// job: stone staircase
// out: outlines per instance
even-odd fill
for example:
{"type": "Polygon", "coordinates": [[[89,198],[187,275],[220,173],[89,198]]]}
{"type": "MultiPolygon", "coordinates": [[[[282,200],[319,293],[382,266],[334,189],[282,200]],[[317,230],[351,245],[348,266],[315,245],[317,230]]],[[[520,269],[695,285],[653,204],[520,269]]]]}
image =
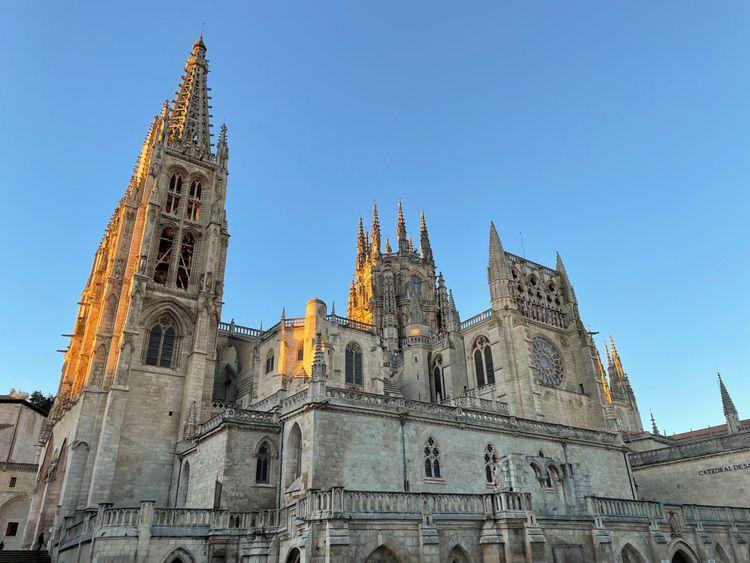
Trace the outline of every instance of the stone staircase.
{"type": "Polygon", "coordinates": [[[398,386],[391,380],[385,379],[383,387],[384,393],[385,395],[397,398],[404,398],[398,386]]]}
{"type": "Polygon", "coordinates": [[[50,563],[51,561],[50,555],[47,551],[39,550],[2,550],[0,553],[0,563],[50,563]]]}

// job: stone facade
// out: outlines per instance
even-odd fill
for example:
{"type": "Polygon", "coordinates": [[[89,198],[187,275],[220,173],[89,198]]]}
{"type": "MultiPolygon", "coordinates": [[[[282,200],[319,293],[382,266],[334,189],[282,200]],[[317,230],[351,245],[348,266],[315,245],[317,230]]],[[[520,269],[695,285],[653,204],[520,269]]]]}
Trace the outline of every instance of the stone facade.
{"type": "Polygon", "coordinates": [[[641,500],[628,456],[637,436],[644,457],[653,444],[671,445],[643,432],[635,396],[613,342],[607,348],[607,372],[579,314],[577,298],[560,256],[553,269],[506,252],[494,225],[489,226],[488,309],[462,322],[445,278],[438,273],[424,214],[421,218],[418,249],[409,237],[403,210],[399,204],[396,247],[382,241],[377,207],[368,232],[360,221],[347,317],[339,316],[320,299],[310,299],[301,318],[285,316],[265,331],[220,321],[228,234],[225,208],[228,167],[227,132],[223,126],[216,147],[210,141],[206,48],[201,38],[193,46],[176,99],[153,120],[130,183],[97,252],[63,370],[59,394],[40,441],[44,450],[26,534],[27,547],[43,532],[57,561],[254,562],[437,561],[750,561],[750,504],[728,494],[733,506],[666,505],[659,484],[648,490],[657,501],[641,500]]]}
{"type": "Polygon", "coordinates": [[[39,452],[39,439],[47,413],[25,400],[22,396],[12,395],[1,395],[0,400],[0,540],[6,550],[20,549],[30,508],[31,497],[35,487],[39,452]]]}

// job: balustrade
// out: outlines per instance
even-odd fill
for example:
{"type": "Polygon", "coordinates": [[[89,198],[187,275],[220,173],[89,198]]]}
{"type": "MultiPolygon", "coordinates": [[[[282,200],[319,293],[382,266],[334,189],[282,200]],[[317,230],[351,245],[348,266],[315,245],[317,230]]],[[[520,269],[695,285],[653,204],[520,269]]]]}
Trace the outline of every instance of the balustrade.
{"type": "Polygon", "coordinates": [[[460,329],[463,330],[480,323],[485,320],[491,318],[493,313],[491,308],[490,308],[460,323],[460,329]]]}
{"type": "Polygon", "coordinates": [[[139,508],[112,508],[104,511],[103,518],[103,526],[137,526],[139,515],[139,508]]]}
{"type": "Polygon", "coordinates": [[[622,518],[633,518],[640,519],[664,521],[665,517],[663,506],[660,502],[598,497],[588,497],[589,511],[596,516],[622,518]]]}

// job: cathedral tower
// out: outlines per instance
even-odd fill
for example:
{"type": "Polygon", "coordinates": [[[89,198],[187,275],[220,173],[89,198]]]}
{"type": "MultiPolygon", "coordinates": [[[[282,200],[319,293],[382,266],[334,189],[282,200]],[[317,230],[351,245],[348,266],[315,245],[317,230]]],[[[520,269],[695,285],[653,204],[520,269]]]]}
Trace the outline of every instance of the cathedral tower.
{"type": "Polygon", "coordinates": [[[77,320],[66,355],[57,399],[50,415],[40,476],[45,476],[32,502],[28,541],[74,511],[103,502],[126,504],[150,497],[167,506],[174,463],[174,446],[192,425],[210,416],[212,381],[206,376],[213,373],[228,237],[225,209],[228,153],[226,127],[222,126],[217,145],[211,145],[207,49],[201,36],[192,47],[176,96],[151,123],[129,184],[112,217],[94,259],[92,270],[82,294],[77,320]]]}

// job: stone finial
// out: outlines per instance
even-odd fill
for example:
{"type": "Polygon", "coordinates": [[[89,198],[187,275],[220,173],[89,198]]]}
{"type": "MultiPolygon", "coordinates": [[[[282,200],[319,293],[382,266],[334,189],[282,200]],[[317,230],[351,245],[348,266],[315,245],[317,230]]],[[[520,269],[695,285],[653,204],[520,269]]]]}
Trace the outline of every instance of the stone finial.
{"type": "Polygon", "coordinates": [[[650,417],[652,428],[652,434],[656,436],[660,436],[661,434],[656,423],[652,412],[650,413],[650,417]]]}
{"type": "Polygon", "coordinates": [[[400,200],[398,203],[397,222],[397,240],[398,244],[399,252],[404,252],[408,251],[409,243],[406,227],[403,211],[402,204],[400,200]]]}
{"type": "Polygon", "coordinates": [[[423,259],[429,261],[433,261],[433,256],[427,228],[426,223],[424,211],[422,211],[420,215],[420,246],[423,259]]]}
{"type": "Polygon", "coordinates": [[[380,252],[381,236],[380,226],[378,214],[377,206],[374,202],[373,205],[372,221],[371,230],[371,234],[372,256],[375,257],[379,256],[380,252]]]}

